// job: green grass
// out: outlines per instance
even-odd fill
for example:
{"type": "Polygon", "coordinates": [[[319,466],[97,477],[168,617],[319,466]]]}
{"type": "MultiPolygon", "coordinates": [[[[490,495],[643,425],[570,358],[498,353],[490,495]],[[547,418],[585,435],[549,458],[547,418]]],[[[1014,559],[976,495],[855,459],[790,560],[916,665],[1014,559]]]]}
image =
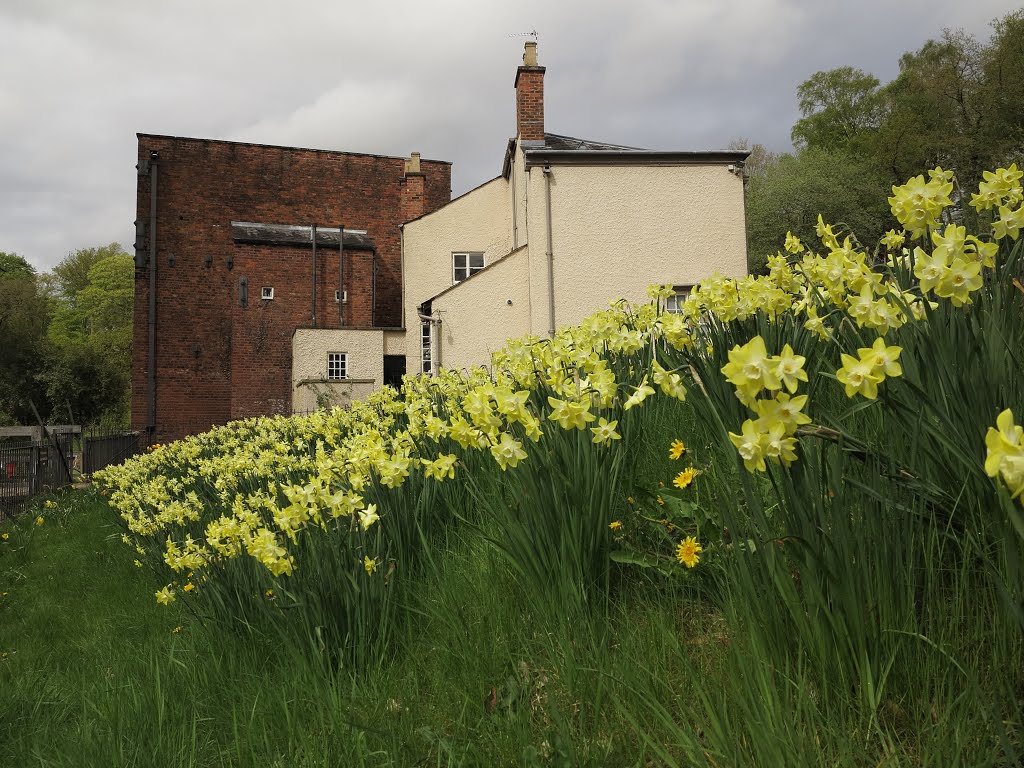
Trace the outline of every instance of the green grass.
{"type": "Polygon", "coordinates": [[[431,577],[398,597],[408,617],[396,631],[392,652],[378,667],[354,677],[275,645],[271,639],[208,629],[179,606],[156,606],[154,576],[136,567],[102,498],[91,492],[62,493],[40,527],[34,524],[35,510],[2,527],[10,536],[0,547],[0,647],[7,654],[0,663],[0,766],[177,766],[642,765],[651,752],[612,701],[625,698],[635,677],[652,662],[668,672],[681,661],[668,637],[685,636],[696,665],[711,670],[722,658],[722,619],[690,603],[675,587],[637,582],[606,621],[591,626],[565,623],[547,625],[526,603],[504,563],[474,530],[437,548],[431,577]]]}

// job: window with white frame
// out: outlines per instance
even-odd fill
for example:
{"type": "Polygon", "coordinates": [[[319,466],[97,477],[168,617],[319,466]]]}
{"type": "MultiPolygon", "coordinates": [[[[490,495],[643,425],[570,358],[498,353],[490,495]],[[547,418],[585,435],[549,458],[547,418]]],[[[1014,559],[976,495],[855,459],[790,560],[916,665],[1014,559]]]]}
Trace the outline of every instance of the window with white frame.
{"type": "Polygon", "coordinates": [[[463,252],[461,253],[453,253],[453,283],[458,283],[466,279],[473,274],[483,269],[485,265],[483,252],[463,252]]]}
{"type": "Polygon", "coordinates": [[[329,352],[327,356],[327,380],[334,381],[342,380],[347,378],[347,354],[339,352],[329,352]]]}
{"type": "Polygon", "coordinates": [[[261,300],[270,300],[274,299],[274,287],[262,287],[261,292],[261,300]]]}
{"type": "Polygon", "coordinates": [[[665,311],[672,313],[681,313],[683,306],[693,287],[690,284],[685,286],[674,286],[674,293],[665,299],[665,311]]]}
{"type": "Polygon", "coordinates": [[[425,322],[421,324],[421,353],[422,365],[421,369],[422,373],[431,373],[432,369],[431,344],[431,323],[425,322]]]}

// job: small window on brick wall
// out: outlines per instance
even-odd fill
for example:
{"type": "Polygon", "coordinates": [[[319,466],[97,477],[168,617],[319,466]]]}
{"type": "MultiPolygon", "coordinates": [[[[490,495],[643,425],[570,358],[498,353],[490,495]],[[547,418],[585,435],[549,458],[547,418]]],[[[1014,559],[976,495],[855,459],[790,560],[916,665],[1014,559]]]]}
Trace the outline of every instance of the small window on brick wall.
{"type": "Polygon", "coordinates": [[[261,299],[266,300],[270,300],[274,299],[274,287],[262,287],[261,292],[261,299]]]}
{"type": "Polygon", "coordinates": [[[338,352],[329,352],[327,356],[327,379],[330,381],[342,380],[347,378],[347,354],[338,352]]]}
{"type": "Polygon", "coordinates": [[[453,253],[453,283],[459,283],[485,267],[483,252],[463,252],[461,253],[453,253]]]}

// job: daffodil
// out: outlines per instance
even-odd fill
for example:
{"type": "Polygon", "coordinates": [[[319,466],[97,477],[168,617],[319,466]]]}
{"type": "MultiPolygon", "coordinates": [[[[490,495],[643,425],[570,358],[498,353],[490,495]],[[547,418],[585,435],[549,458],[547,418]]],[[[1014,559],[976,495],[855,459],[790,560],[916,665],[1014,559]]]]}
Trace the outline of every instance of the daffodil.
{"type": "Polygon", "coordinates": [[[370,504],[359,512],[359,524],[364,531],[368,530],[373,524],[380,520],[380,517],[377,512],[377,506],[374,504],[370,504]]]}
{"type": "Polygon", "coordinates": [[[548,396],[548,402],[552,409],[547,419],[557,422],[564,429],[585,429],[588,422],[594,421],[596,417],[589,411],[589,403],[578,401],[567,401],[548,396]]]}
{"type": "Polygon", "coordinates": [[[640,404],[650,395],[655,394],[655,390],[647,384],[647,375],[644,375],[639,385],[635,388],[633,392],[623,405],[623,410],[627,411],[640,404]]]}
{"type": "Polygon", "coordinates": [[[522,449],[522,444],[507,432],[502,432],[499,440],[489,448],[495,460],[504,472],[509,467],[516,467],[519,462],[527,458],[527,453],[522,449]]]}
{"type": "Polygon", "coordinates": [[[755,471],[766,471],[767,467],[765,462],[766,436],[758,428],[754,420],[748,419],[741,424],[741,434],[729,433],[729,439],[737,449],[746,469],[751,472],[755,471]]]}
{"type": "Polygon", "coordinates": [[[378,567],[378,562],[377,558],[371,558],[367,556],[364,556],[363,565],[365,571],[368,575],[372,575],[376,571],[378,567]]]}
{"type": "Polygon", "coordinates": [[[609,422],[606,418],[601,417],[598,422],[598,426],[590,428],[593,435],[592,442],[601,445],[608,445],[613,441],[621,439],[621,435],[615,430],[619,421],[615,420],[609,422]]]}
{"type": "Polygon", "coordinates": [[[838,380],[845,385],[845,392],[848,397],[852,397],[858,393],[869,399],[877,399],[878,385],[885,377],[877,371],[871,360],[861,360],[846,354],[841,354],[843,366],[836,374],[838,380]]]}
{"type": "Polygon", "coordinates": [[[156,599],[159,604],[168,605],[176,600],[175,592],[169,584],[163,588],[155,593],[156,599]]]}

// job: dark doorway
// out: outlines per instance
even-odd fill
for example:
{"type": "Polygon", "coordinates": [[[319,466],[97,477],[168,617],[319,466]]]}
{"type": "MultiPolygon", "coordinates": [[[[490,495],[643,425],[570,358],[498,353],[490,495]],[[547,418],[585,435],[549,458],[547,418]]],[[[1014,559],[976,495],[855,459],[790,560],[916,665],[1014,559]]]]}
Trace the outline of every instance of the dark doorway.
{"type": "Polygon", "coordinates": [[[384,355],[383,383],[397,388],[401,388],[402,378],[406,372],[406,358],[402,355],[384,355]]]}

